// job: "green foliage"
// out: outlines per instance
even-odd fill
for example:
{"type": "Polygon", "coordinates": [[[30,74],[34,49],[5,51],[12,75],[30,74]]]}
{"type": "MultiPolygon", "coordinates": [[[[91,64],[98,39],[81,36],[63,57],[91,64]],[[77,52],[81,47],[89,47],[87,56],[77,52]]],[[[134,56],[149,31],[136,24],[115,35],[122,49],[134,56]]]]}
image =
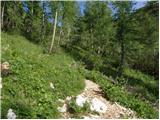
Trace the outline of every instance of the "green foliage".
{"type": "Polygon", "coordinates": [[[87,76],[102,86],[103,89],[107,98],[114,101],[119,101],[120,103],[137,111],[138,115],[144,118],[157,118],[157,113],[152,107],[158,100],[158,87],[159,70],[157,66],[159,66],[158,58],[159,56],[158,38],[159,34],[158,27],[159,26],[158,19],[158,1],[148,1],[146,5],[140,9],[134,10],[132,9],[133,2],[128,1],[124,2],[117,1],[115,2],[97,1],[93,2],[83,2],[84,8],[84,14],[80,16],[80,8],[78,8],[78,2],[74,1],[70,2],[60,1],[1,1],[2,8],[1,12],[2,22],[2,31],[14,34],[21,34],[30,40],[33,44],[27,41],[22,37],[16,35],[12,36],[2,33],[2,62],[7,61],[11,64],[11,74],[3,79],[4,89],[2,92],[3,97],[2,106],[2,117],[5,118],[7,110],[12,107],[20,119],[21,118],[57,118],[59,115],[57,111],[57,98],[65,98],[67,95],[76,94],[83,89],[84,82],[83,79],[84,76],[79,74],[79,72],[83,73],[86,71],[81,71],[81,66],[66,54],[65,55],[60,46],[62,46],[78,61],[83,62],[86,69],[99,71],[113,79],[116,78],[117,71],[121,71],[121,77],[117,78],[113,83],[119,83],[114,86],[110,83],[98,73],[94,72],[89,72],[87,76]],[[55,11],[58,11],[58,20],[54,48],[55,54],[52,56],[45,54],[51,41],[54,21],[55,11]],[[115,13],[112,12],[108,6],[112,2],[115,9],[115,13]],[[48,87],[52,81],[56,88],[53,90],[48,87]],[[44,49],[41,48],[34,44],[40,44],[44,49]],[[22,108],[19,106],[25,106],[22,108]]]}
{"type": "MultiPolygon", "coordinates": [[[[88,54],[87,58],[89,54],[93,54],[92,57],[95,61],[96,56],[102,56],[101,61],[106,61],[107,64],[111,65],[120,71],[122,63],[127,66],[137,69],[146,73],[155,76],[158,80],[158,58],[159,54],[158,45],[158,11],[158,1],[149,1],[144,7],[134,11],[132,7],[133,3],[129,1],[123,2],[118,1],[114,2],[99,1],[91,2],[83,2],[84,6],[84,15],[80,15],[80,8],[78,8],[78,3],[74,1],[70,2],[60,1],[18,1],[2,1],[2,11],[4,15],[2,19],[3,23],[2,30],[13,33],[23,34],[27,38],[36,43],[41,43],[42,47],[48,48],[52,37],[53,25],[54,21],[55,11],[56,9],[58,12],[58,20],[55,44],[54,48],[56,52],[60,48],[55,46],[63,45],[71,47],[76,46],[80,47],[86,50],[88,54]],[[113,3],[113,8],[115,8],[115,13],[113,13],[107,5],[113,3]]],[[[97,64],[92,66],[97,68],[97,64]]]]}
{"type": "Polygon", "coordinates": [[[3,1],[2,3],[2,7],[4,7],[3,19],[3,23],[2,30],[4,31],[8,31],[14,33],[14,32],[18,33],[21,32],[21,31],[23,27],[23,20],[25,16],[25,14],[23,10],[23,5],[21,1],[7,1],[9,2],[3,1]]]}
{"type": "MultiPolygon", "coordinates": [[[[93,82],[96,82],[101,85],[103,85],[103,89],[106,91],[107,91],[106,95],[108,95],[108,93],[109,91],[109,96],[108,96],[105,97],[111,99],[114,101],[118,101],[122,102],[122,103],[127,101],[128,103],[129,104],[125,103],[127,107],[130,107],[130,104],[134,104],[129,101],[133,101],[130,98],[125,96],[125,95],[127,91],[129,92],[129,96],[134,96],[136,97],[132,99],[138,99],[138,102],[142,100],[144,100],[149,107],[153,107],[152,104],[157,102],[158,93],[158,81],[152,77],[148,75],[146,75],[138,71],[133,70],[128,68],[129,69],[124,69],[124,73],[123,76],[125,77],[118,78],[117,81],[114,81],[115,83],[118,82],[117,87],[114,89],[114,85],[112,85],[108,83],[106,84],[105,85],[105,80],[101,80],[101,75],[97,75],[97,73],[88,72],[85,74],[87,77],[87,79],[96,80],[93,82]],[[121,90],[121,87],[125,88],[125,91],[118,91],[121,90]],[[109,88],[112,87],[112,89],[109,88]],[[108,90],[109,89],[111,90],[108,90]],[[114,91],[114,94],[113,92],[114,91]],[[117,95],[119,96],[116,96],[117,95]]],[[[87,52],[82,50],[79,48],[77,48],[80,53],[81,53],[78,59],[82,59],[87,65],[91,66],[91,65],[96,63],[97,62],[96,66],[94,68],[99,68],[96,70],[99,70],[105,74],[113,77],[113,79],[116,73],[116,69],[111,66],[106,66],[101,64],[103,62],[99,62],[97,56],[95,60],[91,59],[93,60],[90,59],[93,54],[88,56],[86,56],[87,54],[87,52]],[[91,60],[87,62],[86,60],[91,60]],[[104,66],[104,68],[102,67],[104,66]]],[[[139,110],[137,110],[141,117],[141,111],[142,113],[143,109],[139,110]]],[[[75,49],[74,50],[76,57],[78,57],[78,55],[75,49]]],[[[136,104],[142,104],[140,103],[142,102],[138,103],[136,104]]],[[[143,116],[145,116],[149,113],[145,113],[147,114],[143,116]]],[[[106,79],[105,77],[102,79],[106,79]]],[[[134,105],[131,108],[133,107],[134,109],[134,105]]],[[[158,105],[159,104],[155,105],[158,106],[158,105]]],[[[154,111],[153,114],[155,114],[154,111]]],[[[87,66],[86,68],[88,68],[87,66]]],[[[91,68],[93,69],[93,67],[91,68]]],[[[146,109],[148,109],[147,107],[146,109]]]]}
{"type": "Polygon", "coordinates": [[[24,3],[26,6],[26,10],[28,7],[28,12],[26,14],[24,22],[24,26],[23,33],[27,39],[28,38],[29,40],[33,40],[31,41],[38,43],[40,42],[42,38],[41,39],[42,35],[41,37],[42,31],[41,33],[42,25],[42,21],[43,9],[40,5],[40,2],[38,1],[25,1],[24,3]]]}
{"type": "Polygon", "coordinates": [[[148,74],[153,75],[158,79],[158,68],[155,66],[158,66],[158,39],[157,39],[159,35],[158,34],[158,22],[156,17],[151,15],[149,11],[151,11],[153,10],[146,7],[145,7],[136,11],[132,17],[131,17],[134,23],[133,28],[134,32],[135,30],[134,34],[129,34],[131,40],[133,40],[136,42],[131,42],[130,45],[131,45],[129,50],[128,53],[130,60],[132,60],[132,62],[129,62],[132,67],[136,69],[140,70],[148,74]]]}
{"type": "Polygon", "coordinates": [[[138,71],[132,70],[128,68],[126,69],[125,70],[125,79],[128,79],[126,86],[131,86],[135,88],[135,91],[132,92],[135,94],[137,94],[141,97],[146,99],[145,100],[151,101],[149,102],[151,103],[156,103],[156,102],[158,98],[159,91],[158,87],[159,88],[158,82],[157,79],[156,81],[154,77],[147,75],[144,74],[138,71]]]}
{"type": "Polygon", "coordinates": [[[110,82],[107,78],[98,72],[94,71],[81,70],[84,71],[81,73],[85,75],[87,79],[93,80],[95,82],[100,85],[104,93],[106,98],[112,101],[116,101],[125,106],[132,109],[132,110],[136,111],[138,116],[141,118],[152,118],[157,119],[158,117],[158,111],[156,110],[149,104],[145,101],[143,101],[132,94],[128,92],[123,88],[110,82]]]}
{"type": "Polygon", "coordinates": [[[57,111],[58,103],[59,98],[63,99],[67,96],[74,95],[78,94],[84,87],[84,80],[83,76],[79,74],[79,71],[77,67],[72,65],[75,61],[67,55],[66,56],[63,52],[59,54],[55,54],[54,56],[46,55],[48,54],[43,54],[43,50],[38,46],[31,43],[24,38],[16,35],[12,36],[2,33],[2,62],[6,61],[10,63],[11,67],[11,74],[3,78],[2,101],[2,118],[6,118],[6,115],[9,108],[12,108],[18,117],[17,118],[59,118],[59,112],[57,111]],[[52,82],[55,88],[53,89],[49,86],[52,82]]]}
{"type": "MultiPolygon", "coordinates": [[[[115,32],[114,31],[112,19],[110,15],[111,12],[109,8],[107,7],[106,2],[101,2],[97,1],[95,2],[87,2],[86,4],[86,8],[84,12],[84,16],[78,18],[75,24],[76,28],[75,33],[76,35],[72,42],[76,44],[72,44],[74,45],[78,45],[87,50],[91,53],[96,53],[102,55],[102,54],[111,43],[110,43],[111,41],[114,37],[115,32]]],[[[71,46],[72,48],[72,45],[71,46]]]]}

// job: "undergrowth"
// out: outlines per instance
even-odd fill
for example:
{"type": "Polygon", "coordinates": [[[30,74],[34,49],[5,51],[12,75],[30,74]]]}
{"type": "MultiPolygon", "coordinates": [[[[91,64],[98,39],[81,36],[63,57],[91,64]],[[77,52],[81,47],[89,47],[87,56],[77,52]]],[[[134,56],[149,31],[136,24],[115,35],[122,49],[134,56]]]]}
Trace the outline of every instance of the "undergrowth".
{"type": "MultiPolygon", "coordinates": [[[[135,111],[140,118],[158,118],[158,111],[151,106],[147,101],[154,101],[158,99],[158,81],[155,81],[153,77],[143,74],[140,72],[129,69],[125,69],[123,81],[127,80],[126,86],[131,86],[136,88],[140,91],[131,92],[126,89],[122,82],[122,85],[116,84],[111,83],[106,76],[94,70],[90,71],[85,69],[68,54],[64,53],[63,51],[52,54],[54,55],[45,54],[41,47],[29,42],[23,37],[15,35],[9,35],[3,32],[2,35],[1,61],[4,62],[6,61],[10,63],[11,67],[11,71],[9,75],[2,78],[3,89],[2,90],[2,114],[1,118],[6,118],[7,112],[10,107],[17,114],[17,118],[30,118],[34,119],[41,118],[59,118],[60,114],[57,109],[59,103],[57,99],[63,99],[67,96],[76,95],[82,91],[84,87],[84,79],[86,78],[92,80],[101,86],[105,96],[105,98],[111,101],[116,101],[125,106],[135,111]],[[50,86],[51,82],[54,86],[54,90],[50,86]],[[143,100],[140,98],[144,95],[145,99],[143,100]]],[[[81,118],[80,114],[88,111],[88,107],[84,107],[83,109],[78,109],[74,102],[70,103],[70,107],[73,111],[73,117],[81,118]]],[[[115,70],[114,68],[111,72],[107,68],[107,74],[113,75],[115,70]]],[[[90,66],[91,68],[101,63],[99,60],[95,64],[93,59],[94,65],[90,66]]],[[[106,70],[105,66],[102,68],[106,70]]],[[[95,69],[98,70],[98,68],[95,69]]]]}
{"type": "Polygon", "coordinates": [[[60,115],[57,109],[58,105],[58,98],[63,99],[67,96],[74,95],[78,94],[84,87],[84,76],[80,75],[74,60],[63,52],[53,55],[43,54],[43,50],[38,46],[33,44],[28,41],[23,37],[15,35],[9,35],[5,33],[2,33],[2,50],[1,48],[2,57],[1,61],[3,62],[8,61],[11,67],[11,72],[9,75],[2,78],[3,85],[2,94],[2,118],[6,118],[7,112],[9,108],[13,109],[17,116],[17,118],[58,118],[60,115]],[[54,89],[50,88],[50,83],[54,84],[54,89]]]}
{"type": "Polygon", "coordinates": [[[138,117],[143,118],[151,118],[153,119],[158,118],[159,112],[155,109],[149,104],[145,101],[143,101],[127,91],[122,87],[118,85],[111,83],[106,76],[102,75],[100,72],[96,71],[92,71],[84,70],[85,69],[81,70],[82,74],[88,79],[92,80],[96,83],[100,85],[104,93],[105,98],[111,101],[115,102],[115,101],[120,103],[120,104],[132,109],[133,110],[137,112],[138,117]]]}
{"type": "Polygon", "coordinates": [[[115,58],[115,60],[111,60],[107,57],[108,58],[99,58],[99,56],[98,55],[90,54],[90,52],[78,47],[73,47],[72,49],[68,48],[67,51],[73,57],[78,61],[81,60],[84,64],[84,65],[88,72],[86,74],[84,71],[86,70],[82,70],[83,72],[89,79],[94,81],[100,85],[106,93],[106,98],[110,99],[114,101],[118,101],[124,105],[133,109],[138,113],[140,117],[145,118],[155,118],[159,117],[157,112],[159,108],[158,109],[159,97],[159,81],[157,80],[153,77],[149,75],[143,73],[137,70],[134,70],[130,68],[126,68],[125,67],[124,72],[122,77],[115,80],[117,73],[117,68],[116,70],[117,63],[115,58]],[[143,107],[139,109],[139,105],[143,107]],[[109,76],[104,78],[102,76],[109,76]],[[97,71],[96,73],[93,71],[97,71]],[[112,81],[112,83],[110,82],[108,81],[112,81]],[[107,84],[109,84],[108,88],[107,84]],[[143,112],[143,108],[144,106],[144,110],[143,112]],[[114,85],[111,84],[114,83],[114,85]],[[112,91],[113,88],[113,93],[112,91]],[[153,112],[148,112],[151,111],[153,112]]]}

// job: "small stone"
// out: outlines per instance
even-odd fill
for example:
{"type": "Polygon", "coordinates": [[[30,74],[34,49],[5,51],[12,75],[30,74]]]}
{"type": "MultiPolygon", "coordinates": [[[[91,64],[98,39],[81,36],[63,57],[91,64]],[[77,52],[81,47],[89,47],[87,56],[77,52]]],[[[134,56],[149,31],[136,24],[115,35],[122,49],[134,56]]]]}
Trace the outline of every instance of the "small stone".
{"type": "Polygon", "coordinates": [[[50,83],[50,86],[53,90],[54,88],[54,87],[53,83],[50,83]]]}
{"type": "Polygon", "coordinates": [[[7,115],[7,119],[16,119],[16,115],[11,108],[10,110],[9,108],[7,115]]]}
{"type": "Polygon", "coordinates": [[[91,118],[87,116],[83,116],[83,119],[91,119],[91,118]]]}
{"type": "Polygon", "coordinates": [[[97,119],[101,117],[97,115],[96,115],[90,114],[90,117],[94,119],[97,119]]]}
{"type": "Polygon", "coordinates": [[[83,107],[83,105],[86,101],[86,98],[85,98],[80,95],[79,94],[76,98],[76,104],[81,107],[83,107]]]}
{"type": "Polygon", "coordinates": [[[8,62],[3,62],[1,65],[1,69],[3,70],[6,69],[4,70],[9,70],[10,66],[8,62]]]}
{"type": "Polygon", "coordinates": [[[67,105],[65,104],[61,107],[59,107],[57,108],[59,112],[63,113],[67,111],[67,105]]]}
{"type": "Polygon", "coordinates": [[[8,75],[10,72],[10,66],[8,62],[5,62],[1,64],[1,75],[4,76],[8,75]]]}
{"type": "Polygon", "coordinates": [[[58,99],[59,102],[64,103],[65,101],[61,99],[58,99]]]}
{"type": "Polygon", "coordinates": [[[103,102],[96,98],[92,99],[91,103],[90,108],[92,111],[96,111],[100,113],[105,113],[107,109],[107,107],[103,102]]]}
{"type": "Polygon", "coordinates": [[[66,99],[68,101],[70,101],[72,97],[71,96],[67,96],[66,99]]]}

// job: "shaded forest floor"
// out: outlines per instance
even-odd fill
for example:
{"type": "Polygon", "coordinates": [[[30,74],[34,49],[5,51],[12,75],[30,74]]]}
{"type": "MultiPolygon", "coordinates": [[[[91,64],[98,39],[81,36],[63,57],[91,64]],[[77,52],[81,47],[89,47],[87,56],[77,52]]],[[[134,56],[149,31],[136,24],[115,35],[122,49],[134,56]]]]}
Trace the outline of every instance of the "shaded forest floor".
{"type": "MultiPolygon", "coordinates": [[[[126,69],[125,72],[126,76],[129,81],[127,84],[118,85],[111,82],[110,78],[100,72],[93,70],[89,70],[85,69],[84,65],[74,57],[72,57],[67,53],[62,50],[61,52],[50,55],[44,53],[43,49],[39,46],[35,45],[24,38],[24,37],[16,35],[9,35],[5,33],[2,33],[2,46],[1,51],[2,55],[1,61],[3,62],[8,61],[11,67],[11,71],[10,74],[6,76],[2,76],[2,92],[1,96],[2,106],[2,118],[6,118],[7,112],[10,107],[17,114],[17,118],[62,118],[61,113],[56,109],[60,106],[59,99],[64,99],[68,96],[75,96],[81,93],[85,88],[85,79],[91,80],[100,86],[103,93],[103,97],[109,101],[114,103],[115,102],[127,108],[129,108],[137,113],[137,117],[144,118],[158,118],[158,110],[150,103],[156,103],[157,99],[157,91],[158,85],[157,80],[149,76],[136,71],[130,69],[126,69]]],[[[81,109],[76,106],[74,107],[70,108],[74,109],[75,113],[84,112],[84,110],[88,110],[88,107],[81,109]]],[[[69,105],[75,105],[73,102],[69,105]]]]}

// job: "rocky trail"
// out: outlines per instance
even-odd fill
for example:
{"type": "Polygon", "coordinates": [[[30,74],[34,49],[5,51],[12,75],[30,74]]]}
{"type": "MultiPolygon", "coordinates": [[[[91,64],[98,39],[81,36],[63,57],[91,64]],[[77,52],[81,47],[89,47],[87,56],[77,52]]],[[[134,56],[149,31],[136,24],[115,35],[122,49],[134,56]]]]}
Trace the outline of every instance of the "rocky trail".
{"type": "MultiPolygon", "coordinates": [[[[85,119],[111,119],[128,118],[136,118],[136,113],[130,109],[124,107],[115,102],[113,103],[109,101],[108,101],[103,97],[102,90],[101,91],[100,86],[93,82],[89,80],[85,80],[85,88],[82,92],[82,93],[76,96],[76,103],[79,107],[83,107],[83,105],[86,101],[87,102],[90,104],[90,109],[91,111],[95,111],[99,114],[88,113],[90,114],[80,115],[85,119]]],[[[67,107],[67,101],[69,101],[73,98],[71,97],[67,97],[65,101],[61,100],[63,102],[64,102],[63,106],[58,108],[59,110],[62,114],[63,118],[70,118],[70,114],[67,107]]]]}

